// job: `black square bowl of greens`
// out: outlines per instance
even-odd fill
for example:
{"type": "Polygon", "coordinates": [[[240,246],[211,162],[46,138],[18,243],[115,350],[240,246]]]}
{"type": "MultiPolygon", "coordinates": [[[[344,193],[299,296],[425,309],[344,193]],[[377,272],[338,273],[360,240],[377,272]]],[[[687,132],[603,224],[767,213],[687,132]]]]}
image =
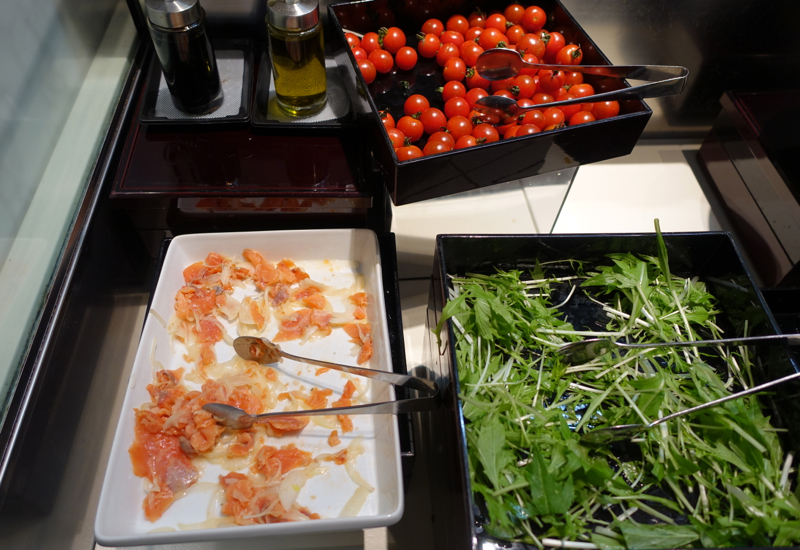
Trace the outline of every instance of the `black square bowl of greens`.
{"type": "Polygon", "coordinates": [[[428,317],[428,367],[445,391],[442,409],[419,419],[430,459],[436,548],[547,548],[600,549],[797,546],[800,541],[800,516],[795,469],[800,411],[800,385],[790,382],[773,390],[665,422],[626,441],[594,446],[581,439],[583,433],[606,426],[646,422],[797,371],[791,350],[786,346],[663,348],[609,353],[586,364],[568,365],[554,352],[561,344],[596,336],[631,342],[690,340],[779,333],[777,326],[729,233],[671,234],[660,240],[656,234],[594,235],[438,236],[428,317]]]}

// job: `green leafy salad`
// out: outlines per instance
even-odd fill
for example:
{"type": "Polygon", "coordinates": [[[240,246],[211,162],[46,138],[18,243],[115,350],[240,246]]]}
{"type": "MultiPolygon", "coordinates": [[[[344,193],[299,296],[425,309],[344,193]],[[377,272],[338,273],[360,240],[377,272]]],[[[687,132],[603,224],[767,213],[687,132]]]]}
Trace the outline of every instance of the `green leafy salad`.
{"type": "Polygon", "coordinates": [[[725,334],[717,324],[718,306],[702,281],[670,275],[664,243],[659,231],[659,257],[609,254],[608,265],[589,268],[578,262],[566,260],[574,275],[558,277],[547,274],[556,265],[540,264],[529,270],[452,278],[453,288],[440,322],[451,319],[456,336],[456,353],[473,497],[487,535],[546,547],[621,549],[744,546],[783,546],[800,544],[800,504],[793,480],[793,454],[784,452],[777,433],[755,397],[742,398],[658,425],[628,441],[593,447],[581,441],[581,434],[593,429],[622,424],[646,424],[661,417],[754,386],[754,360],[746,347],[652,348],[609,353],[586,364],[568,365],[554,352],[565,343],[596,336],[631,342],[687,341],[748,335],[747,321],[737,328],[738,334],[725,334]],[[606,326],[590,331],[572,325],[568,311],[577,299],[598,312],[606,326]]]}

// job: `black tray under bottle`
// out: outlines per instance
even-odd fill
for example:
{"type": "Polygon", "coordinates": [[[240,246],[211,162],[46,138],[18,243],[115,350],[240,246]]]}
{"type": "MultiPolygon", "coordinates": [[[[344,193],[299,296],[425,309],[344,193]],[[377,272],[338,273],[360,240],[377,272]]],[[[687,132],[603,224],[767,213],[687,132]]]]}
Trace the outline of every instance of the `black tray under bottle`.
{"type": "MultiPolygon", "coordinates": [[[[257,68],[256,85],[251,112],[250,123],[254,131],[261,133],[277,133],[293,135],[300,134],[333,135],[351,130],[354,138],[360,134],[356,132],[355,119],[351,104],[349,105],[346,113],[340,117],[316,122],[306,122],[301,119],[294,121],[287,121],[279,120],[269,114],[269,98],[272,81],[272,65],[268,50],[266,46],[261,53],[257,68]]],[[[347,95],[343,83],[341,92],[347,95]]],[[[327,69],[329,81],[331,69],[327,69]]]]}
{"type": "MultiPolygon", "coordinates": [[[[240,79],[241,85],[239,109],[236,113],[225,116],[214,117],[214,113],[207,115],[185,115],[173,118],[157,114],[157,104],[162,76],[161,66],[154,52],[150,56],[148,72],[138,116],[139,122],[144,125],[153,126],[163,126],[173,130],[184,128],[188,129],[202,126],[206,129],[218,126],[230,129],[238,125],[245,128],[250,119],[253,73],[253,47],[251,42],[247,40],[213,41],[214,52],[241,51],[243,55],[243,68],[242,75],[229,77],[240,79]]],[[[223,88],[227,85],[223,81],[223,88]]],[[[230,100],[226,97],[225,102],[230,100]]],[[[225,79],[221,73],[221,78],[225,79]]]]}

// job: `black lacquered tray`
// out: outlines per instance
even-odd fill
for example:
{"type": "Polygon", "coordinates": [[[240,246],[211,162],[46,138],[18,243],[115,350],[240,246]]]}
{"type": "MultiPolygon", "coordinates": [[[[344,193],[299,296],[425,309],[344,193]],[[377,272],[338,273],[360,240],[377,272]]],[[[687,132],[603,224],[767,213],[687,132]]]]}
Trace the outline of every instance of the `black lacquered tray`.
{"type": "MultiPolygon", "coordinates": [[[[429,458],[434,531],[437,548],[460,549],[534,549],[533,545],[499,540],[486,533],[480,520],[485,511],[474,497],[467,455],[467,444],[456,353],[455,327],[449,320],[438,334],[433,334],[428,349],[427,366],[440,387],[445,387],[443,408],[420,420],[422,437],[430,450],[429,458]]],[[[528,271],[540,263],[576,259],[591,265],[601,261],[608,266],[607,253],[628,252],[640,255],[657,256],[655,235],[632,234],[596,235],[438,235],[432,288],[428,309],[428,328],[434,330],[449,299],[451,286],[450,277],[474,273],[493,274],[496,269],[528,271]]],[[[754,323],[760,320],[756,334],[773,334],[781,332],[779,325],[753,280],[734,241],[727,232],[664,234],[672,273],[684,277],[696,276],[705,283],[725,314],[718,317],[719,324],[730,329],[733,316],[745,316],[754,323]]],[[[762,405],[769,412],[773,426],[785,430],[784,449],[798,452],[800,405],[797,400],[800,384],[791,382],[760,398],[762,405]]],[[[762,347],[756,350],[762,369],[753,374],[761,383],[798,371],[793,355],[786,347],[762,347]]],[[[570,312],[570,322],[588,329],[598,330],[590,308],[570,312]]]]}
{"type": "Polygon", "coordinates": [[[206,129],[217,127],[246,126],[250,117],[253,71],[253,47],[251,42],[246,40],[214,41],[213,46],[225,96],[222,105],[213,112],[206,115],[191,115],[179,112],[174,106],[165,83],[160,63],[154,52],[150,57],[149,67],[138,117],[140,124],[154,126],[163,126],[172,130],[202,127],[206,129]]]}

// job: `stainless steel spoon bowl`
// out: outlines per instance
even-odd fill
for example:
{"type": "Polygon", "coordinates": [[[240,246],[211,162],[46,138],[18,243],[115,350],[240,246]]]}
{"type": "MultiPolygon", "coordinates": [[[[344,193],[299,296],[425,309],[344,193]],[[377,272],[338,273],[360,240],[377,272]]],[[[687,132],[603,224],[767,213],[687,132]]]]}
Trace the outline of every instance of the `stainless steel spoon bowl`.
{"type": "Polygon", "coordinates": [[[753,343],[772,344],[781,344],[800,345],[800,334],[784,334],[782,335],[775,335],[722,339],[685,342],[686,341],[675,342],[643,343],[635,344],[616,342],[609,339],[599,338],[589,339],[567,344],[558,349],[556,353],[566,362],[572,364],[582,364],[607,353],[613,348],[626,349],[647,349],[663,347],[691,347],[715,345],[749,344],[753,343]]]}
{"type": "Polygon", "coordinates": [[[234,349],[239,356],[247,360],[255,361],[261,364],[271,364],[280,361],[282,357],[292,360],[348,373],[390,383],[399,387],[403,387],[431,394],[438,392],[438,385],[433,381],[422,378],[365,368],[340,364],[326,361],[298,356],[284,351],[276,344],[265,338],[244,336],[236,338],[233,344],[234,349]]]}

